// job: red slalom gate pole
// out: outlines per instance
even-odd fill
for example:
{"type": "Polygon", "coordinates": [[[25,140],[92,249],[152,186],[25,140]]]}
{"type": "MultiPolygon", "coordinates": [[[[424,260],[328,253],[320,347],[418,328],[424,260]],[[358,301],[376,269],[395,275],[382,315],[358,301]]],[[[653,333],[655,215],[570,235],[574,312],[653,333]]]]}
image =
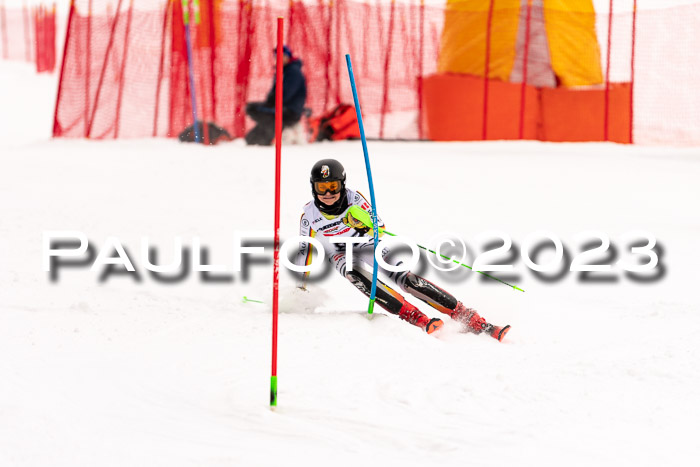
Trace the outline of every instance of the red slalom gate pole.
{"type": "Polygon", "coordinates": [[[0,5],[0,28],[2,31],[1,41],[2,45],[2,56],[4,59],[8,59],[9,55],[7,27],[5,4],[4,0],[0,5]]]}
{"type": "Polygon", "coordinates": [[[486,43],[484,74],[483,103],[482,128],[482,139],[486,141],[487,137],[488,102],[489,80],[490,50],[491,48],[491,38],[492,22],[494,7],[494,0],[490,0],[487,18],[486,43]]]}
{"type": "Polygon", "coordinates": [[[525,37],[524,46],[524,53],[522,77],[520,104],[519,129],[519,139],[524,140],[524,126],[526,95],[528,62],[529,56],[530,29],[531,21],[532,0],[528,0],[527,4],[525,37]]]}
{"type": "Polygon", "coordinates": [[[630,106],[629,113],[630,117],[629,130],[629,145],[634,143],[633,133],[634,119],[634,86],[635,64],[635,54],[636,32],[637,6],[637,0],[634,0],[633,6],[632,29],[631,54],[631,68],[630,91],[630,106]]]}
{"type": "Polygon", "coordinates": [[[117,97],[116,118],[114,126],[114,138],[117,140],[119,133],[121,114],[121,107],[123,94],[125,67],[127,61],[129,40],[134,0],[130,0],[126,26],[124,42],[124,49],[120,69],[118,91],[117,97]]]}
{"type": "Polygon", "coordinates": [[[173,2],[169,1],[165,3],[165,6],[163,16],[161,41],[160,46],[160,57],[158,75],[156,86],[154,119],[152,136],[156,138],[158,125],[160,94],[161,84],[163,80],[164,64],[165,54],[166,34],[168,23],[169,12],[173,2]]]}
{"type": "Polygon", "coordinates": [[[611,66],[610,61],[611,57],[613,10],[613,0],[610,0],[609,5],[608,30],[607,41],[607,61],[606,66],[605,87],[604,110],[604,141],[609,141],[609,118],[610,84],[610,68],[611,66]]]}
{"type": "Polygon", "coordinates": [[[52,137],[56,137],[61,135],[63,131],[58,121],[59,105],[61,100],[61,96],[66,60],[68,49],[72,23],[75,10],[75,0],[71,0],[70,4],[63,49],[57,89],[57,93],[55,102],[52,137]]]}
{"type": "Polygon", "coordinates": [[[275,138],[276,160],[275,185],[275,204],[274,237],[273,284],[272,313],[272,365],[270,395],[270,408],[277,407],[277,346],[278,322],[279,276],[279,239],[280,217],[280,189],[281,181],[282,107],[283,85],[283,17],[277,17],[277,36],[275,98],[275,138]]]}
{"type": "Polygon", "coordinates": [[[423,106],[422,102],[423,92],[423,76],[424,62],[423,58],[424,54],[424,46],[425,30],[424,25],[425,21],[425,0],[420,0],[419,19],[419,62],[418,95],[418,122],[419,140],[423,140],[424,137],[423,132],[423,106]]]}
{"type": "Polygon", "coordinates": [[[24,1],[22,8],[24,30],[25,48],[25,60],[28,62],[32,62],[32,43],[30,30],[31,30],[30,12],[26,1],[24,1]]]}
{"type": "MultiPolygon", "coordinates": [[[[117,26],[120,17],[122,0],[118,0],[116,10],[115,16],[111,23],[109,39],[104,56],[96,90],[95,97],[87,125],[85,137],[89,139],[91,136],[93,125],[100,98],[108,62],[110,57],[110,53],[112,49],[117,26]]],[[[89,87],[87,90],[89,97],[89,87]]],[[[89,99],[88,103],[87,107],[89,107],[89,99]]]]}
{"type": "Polygon", "coordinates": [[[391,5],[387,39],[387,43],[386,52],[384,60],[384,71],[382,93],[382,103],[380,120],[379,139],[383,139],[385,126],[386,114],[388,113],[389,97],[389,77],[390,61],[392,50],[392,42],[395,19],[395,12],[396,4],[395,0],[391,0],[391,5]]]}

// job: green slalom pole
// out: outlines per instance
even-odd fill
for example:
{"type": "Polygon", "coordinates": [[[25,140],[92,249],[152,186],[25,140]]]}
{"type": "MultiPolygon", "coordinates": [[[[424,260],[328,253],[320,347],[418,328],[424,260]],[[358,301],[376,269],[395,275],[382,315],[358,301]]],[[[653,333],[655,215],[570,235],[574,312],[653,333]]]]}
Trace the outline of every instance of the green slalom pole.
{"type": "MultiPolygon", "coordinates": [[[[356,219],[362,222],[363,224],[368,225],[367,222],[372,222],[369,214],[357,205],[352,205],[349,209],[350,214],[356,219]]],[[[433,254],[449,260],[459,265],[467,268],[471,270],[475,270],[473,268],[465,264],[444,255],[438,253],[433,250],[417,244],[418,247],[433,254]]],[[[482,271],[474,271],[499,282],[521,292],[525,292],[524,290],[516,286],[510,284],[496,277],[490,275],[482,271]]],[[[397,235],[388,231],[383,228],[379,228],[379,232],[392,236],[397,236],[397,235]]]]}

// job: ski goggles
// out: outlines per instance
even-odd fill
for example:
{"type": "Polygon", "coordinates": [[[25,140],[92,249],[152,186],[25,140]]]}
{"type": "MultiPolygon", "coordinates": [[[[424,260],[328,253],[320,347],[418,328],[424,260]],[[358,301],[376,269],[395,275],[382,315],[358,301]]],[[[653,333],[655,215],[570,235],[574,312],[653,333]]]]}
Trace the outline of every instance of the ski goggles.
{"type": "Polygon", "coordinates": [[[341,189],[341,182],[336,180],[332,180],[330,181],[318,181],[313,183],[314,190],[317,194],[322,195],[329,191],[332,194],[336,194],[340,193],[341,189]]]}

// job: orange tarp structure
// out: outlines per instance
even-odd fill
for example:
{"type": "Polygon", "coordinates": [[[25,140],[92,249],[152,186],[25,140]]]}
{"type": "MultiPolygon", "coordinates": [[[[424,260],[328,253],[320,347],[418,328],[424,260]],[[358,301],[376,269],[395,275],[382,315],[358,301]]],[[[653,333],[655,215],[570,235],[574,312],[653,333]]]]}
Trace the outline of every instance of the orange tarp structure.
{"type": "MultiPolygon", "coordinates": [[[[563,88],[537,88],[527,85],[525,91],[523,138],[563,142],[600,141],[604,140],[605,89],[576,90],[563,88]]],[[[423,109],[429,139],[439,141],[481,140],[483,133],[483,115],[484,79],[467,75],[443,74],[425,78],[423,84],[424,96],[423,109]]],[[[521,85],[493,80],[489,84],[489,93],[487,113],[487,140],[519,139],[521,85]]],[[[608,140],[620,143],[629,143],[630,108],[630,83],[619,83],[610,86],[608,140]]]]}
{"type": "Polygon", "coordinates": [[[599,84],[603,82],[601,66],[600,48],[598,44],[595,27],[596,16],[593,7],[592,0],[544,0],[544,14],[546,31],[551,59],[551,67],[563,86],[567,87],[599,84]]]}
{"type": "MultiPolygon", "coordinates": [[[[482,140],[483,95],[484,87],[484,79],[466,75],[444,74],[426,77],[423,84],[424,100],[423,108],[426,119],[429,139],[439,141],[464,140],[482,140]]],[[[487,126],[488,130],[488,139],[517,139],[519,132],[519,113],[511,110],[519,108],[521,85],[499,81],[492,81],[489,91],[487,126]]],[[[538,139],[537,127],[539,122],[539,108],[537,104],[537,89],[528,85],[526,103],[524,137],[528,139],[538,139]]]]}
{"type": "MultiPolygon", "coordinates": [[[[518,43],[519,28],[523,28],[521,21],[521,0],[447,0],[438,67],[438,73],[456,73],[484,76],[487,38],[490,37],[488,77],[508,81],[511,75],[517,51],[525,46],[518,43]]],[[[532,2],[534,6],[540,5],[544,12],[544,28],[546,33],[550,66],[563,86],[578,86],[599,84],[603,82],[600,61],[600,52],[595,29],[595,14],[591,0],[540,0],[532,2]]],[[[536,21],[531,24],[531,35],[538,33],[534,30],[543,25],[536,21]]],[[[524,30],[519,34],[524,38],[524,30]]]]}
{"type": "Polygon", "coordinates": [[[553,141],[591,141],[608,140],[626,143],[630,141],[630,83],[602,86],[604,82],[601,66],[601,54],[596,31],[596,18],[592,0],[447,0],[437,74],[423,78],[423,95],[424,123],[429,138],[435,140],[534,139],[553,141]]]}
{"type": "MultiPolygon", "coordinates": [[[[605,111],[605,90],[571,90],[563,88],[552,89],[544,88],[539,91],[541,95],[541,123],[542,133],[539,139],[547,141],[563,142],[568,141],[604,141],[605,122],[602,117],[605,111]]],[[[630,83],[611,84],[610,90],[608,136],[609,141],[621,143],[630,143],[629,137],[630,117],[630,83]]]]}
{"type": "MultiPolygon", "coordinates": [[[[487,29],[490,0],[447,0],[445,15],[445,24],[442,35],[440,53],[438,61],[438,73],[460,73],[484,76],[487,29]]],[[[489,64],[489,77],[508,80],[514,62],[516,49],[515,44],[518,28],[520,0],[497,0],[492,15],[492,24],[496,25],[491,32],[491,54],[489,64]]]]}

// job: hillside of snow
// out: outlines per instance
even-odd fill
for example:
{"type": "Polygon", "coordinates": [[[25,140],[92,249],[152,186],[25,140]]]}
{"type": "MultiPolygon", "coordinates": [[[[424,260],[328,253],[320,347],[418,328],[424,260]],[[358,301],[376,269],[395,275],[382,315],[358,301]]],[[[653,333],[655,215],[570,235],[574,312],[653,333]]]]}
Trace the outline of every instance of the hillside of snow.
{"type": "MultiPolygon", "coordinates": [[[[271,325],[271,248],[250,265],[247,275],[231,272],[220,282],[205,281],[196,273],[165,284],[146,271],[141,256],[141,238],[146,235],[159,252],[158,263],[172,259],[174,237],[181,236],[186,247],[198,236],[209,252],[207,260],[231,270],[234,232],[273,230],[274,148],[248,148],[239,141],[208,148],[163,139],[120,141],[49,140],[56,77],[34,76],[30,65],[1,63],[0,74],[0,288],[0,466],[114,466],[529,465],[691,465],[700,454],[695,438],[700,427],[699,300],[697,293],[700,150],[603,144],[550,144],[531,142],[369,144],[378,210],[390,230],[425,245],[436,232],[450,232],[477,246],[480,233],[497,230],[509,235],[518,249],[529,233],[544,229],[558,236],[573,256],[580,250],[576,234],[594,229],[608,234],[621,259],[626,257],[623,234],[641,229],[654,235],[661,246],[661,278],[648,282],[633,281],[614,264],[611,282],[583,281],[575,271],[549,282],[537,278],[518,255],[513,260],[519,292],[465,271],[438,273],[428,266],[421,271],[495,324],[513,326],[505,341],[458,332],[452,322],[436,338],[379,310],[371,320],[366,315],[367,300],[334,271],[300,292],[291,274],[282,271],[279,329],[279,407],[269,409],[271,325]],[[84,231],[97,253],[111,236],[120,238],[139,276],[116,271],[103,280],[87,266],[59,269],[56,282],[42,268],[42,234],[54,230],[84,231]],[[264,302],[243,304],[243,296],[264,302]]],[[[369,196],[360,142],[341,142],[283,148],[281,233],[284,239],[296,235],[302,206],[311,198],[307,174],[315,160],[337,157],[348,170],[348,184],[369,196]]],[[[412,298],[431,317],[440,314],[412,298]]]]}

